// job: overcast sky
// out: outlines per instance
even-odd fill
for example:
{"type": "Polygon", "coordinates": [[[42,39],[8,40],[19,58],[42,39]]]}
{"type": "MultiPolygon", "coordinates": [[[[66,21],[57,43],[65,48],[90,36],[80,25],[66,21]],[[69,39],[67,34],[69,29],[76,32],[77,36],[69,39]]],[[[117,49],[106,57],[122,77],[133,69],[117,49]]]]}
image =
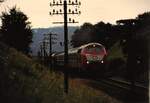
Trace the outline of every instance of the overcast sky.
{"type": "MultiPolygon", "coordinates": [[[[80,0],[82,4],[80,8],[79,8],[81,11],[81,15],[79,16],[72,16],[70,17],[77,19],[75,20],[80,22],[80,23],[75,25],[81,25],[85,22],[89,22],[93,24],[94,24],[100,21],[108,22],[114,24],[116,20],[123,19],[134,18],[139,14],[150,11],[150,0],[80,0]]],[[[47,27],[58,26],[60,25],[52,24],[53,21],[62,21],[64,17],[60,16],[53,16],[53,17],[49,15],[49,10],[50,12],[51,8],[49,5],[50,1],[53,1],[51,0],[6,0],[4,3],[0,4],[0,12],[2,11],[6,11],[13,6],[15,6],[15,5],[29,17],[29,21],[33,22],[31,23],[32,27],[47,27]]]]}

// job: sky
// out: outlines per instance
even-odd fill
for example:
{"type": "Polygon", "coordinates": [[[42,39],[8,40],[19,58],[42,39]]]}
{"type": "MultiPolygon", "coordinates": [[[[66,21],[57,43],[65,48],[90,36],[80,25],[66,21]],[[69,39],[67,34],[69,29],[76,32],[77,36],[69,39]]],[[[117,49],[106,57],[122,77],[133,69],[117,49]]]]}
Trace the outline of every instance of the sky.
{"type": "MultiPolygon", "coordinates": [[[[80,0],[81,2],[81,6],[76,8],[78,8],[81,12],[81,15],[74,15],[70,16],[69,14],[69,17],[73,18],[77,21],[79,21],[79,23],[77,24],[68,24],[71,26],[79,26],[86,22],[93,23],[91,24],[96,24],[97,22],[104,21],[105,23],[109,23],[107,22],[114,24],[116,23],[116,20],[125,19],[129,19],[137,17],[137,15],[150,11],[150,0],[80,0]]],[[[54,24],[51,22],[59,21],[63,21],[63,16],[59,15],[55,16],[50,16],[49,13],[53,8],[49,6],[49,3],[53,0],[6,0],[4,3],[0,4],[0,13],[3,11],[7,11],[14,6],[15,6],[21,10],[23,12],[29,17],[29,21],[31,22],[31,26],[34,28],[44,28],[56,26],[58,26],[61,24],[54,24]]],[[[55,7],[55,9],[60,9],[63,7],[55,7]]],[[[71,9],[74,9],[75,7],[70,6],[71,9]]]]}

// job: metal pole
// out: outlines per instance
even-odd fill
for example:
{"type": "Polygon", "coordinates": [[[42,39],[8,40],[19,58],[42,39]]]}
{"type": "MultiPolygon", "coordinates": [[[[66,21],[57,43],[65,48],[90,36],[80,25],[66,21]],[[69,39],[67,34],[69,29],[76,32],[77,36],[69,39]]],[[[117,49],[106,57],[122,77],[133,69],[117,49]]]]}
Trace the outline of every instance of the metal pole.
{"type": "Polygon", "coordinates": [[[42,63],[43,60],[43,49],[42,45],[40,45],[41,55],[41,65],[43,62],[42,63]]]}
{"type": "Polygon", "coordinates": [[[65,50],[64,59],[64,69],[65,67],[64,74],[64,92],[67,93],[68,93],[68,86],[69,88],[68,81],[68,70],[67,72],[68,66],[68,32],[67,19],[67,2],[68,1],[64,0],[64,45],[65,43],[64,52],[65,50]]]}
{"type": "Polygon", "coordinates": [[[43,42],[43,48],[44,58],[43,56],[44,59],[43,61],[45,65],[46,63],[46,52],[45,48],[46,44],[45,46],[45,39],[43,42]]]}
{"type": "Polygon", "coordinates": [[[51,58],[52,52],[52,39],[51,41],[52,37],[51,39],[52,33],[50,33],[49,36],[49,51],[50,63],[50,69],[52,69],[52,56],[51,58]]]}

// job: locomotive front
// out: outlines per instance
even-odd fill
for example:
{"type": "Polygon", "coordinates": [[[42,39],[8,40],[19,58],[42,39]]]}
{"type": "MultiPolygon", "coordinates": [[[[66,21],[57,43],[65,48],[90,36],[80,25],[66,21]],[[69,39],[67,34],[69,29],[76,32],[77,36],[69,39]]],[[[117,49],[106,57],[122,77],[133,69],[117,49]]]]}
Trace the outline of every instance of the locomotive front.
{"type": "Polygon", "coordinates": [[[98,43],[90,43],[90,44],[84,47],[81,52],[82,60],[82,64],[83,68],[90,69],[90,70],[93,69],[91,70],[99,68],[103,66],[104,66],[105,61],[104,60],[104,59],[107,54],[106,55],[106,51],[104,47],[104,46],[98,43]]]}

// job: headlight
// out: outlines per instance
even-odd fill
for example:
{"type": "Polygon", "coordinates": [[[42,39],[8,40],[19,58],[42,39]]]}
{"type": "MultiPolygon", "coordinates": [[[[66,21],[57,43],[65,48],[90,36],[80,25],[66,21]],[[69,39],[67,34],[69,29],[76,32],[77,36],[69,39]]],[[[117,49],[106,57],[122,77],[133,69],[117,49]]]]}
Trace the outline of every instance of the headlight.
{"type": "Polygon", "coordinates": [[[102,63],[104,63],[103,59],[101,62],[102,63]]]}
{"type": "Polygon", "coordinates": [[[89,61],[87,61],[87,64],[89,64],[89,61]]]}

